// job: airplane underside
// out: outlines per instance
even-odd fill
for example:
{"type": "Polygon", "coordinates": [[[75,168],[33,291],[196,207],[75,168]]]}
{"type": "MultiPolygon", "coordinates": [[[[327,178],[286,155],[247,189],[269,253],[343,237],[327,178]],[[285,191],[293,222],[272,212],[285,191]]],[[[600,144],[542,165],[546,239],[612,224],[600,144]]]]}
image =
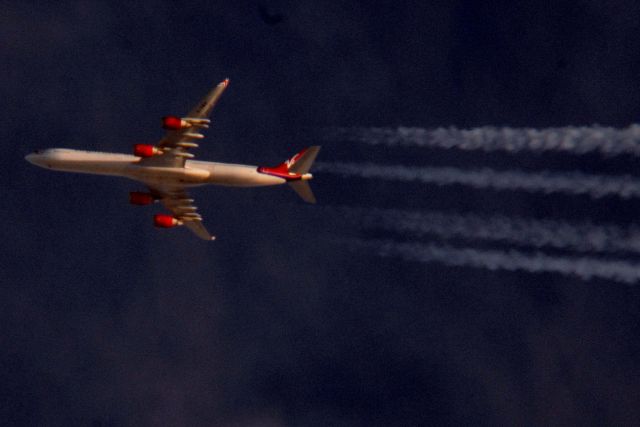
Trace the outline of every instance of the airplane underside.
{"type": "Polygon", "coordinates": [[[197,141],[205,137],[199,132],[209,127],[209,114],[228,84],[228,78],[215,87],[205,98],[184,117],[167,116],[162,119],[163,127],[168,131],[163,139],[156,145],[134,144],[134,155],[85,151],[57,148],[37,151],[26,156],[26,160],[40,167],[60,171],[125,177],[145,184],[148,192],[135,191],[130,193],[130,203],[134,205],[147,205],[159,200],[172,214],[158,214],[154,216],[154,225],[163,229],[184,225],[199,237],[205,240],[215,239],[202,224],[202,219],[186,189],[199,186],[212,185],[239,187],[255,187],[288,184],[306,202],[315,203],[315,198],[307,182],[312,176],[309,171],[319,151],[319,146],[308,147],[283,163],[273,167],[243,165],[190,160],[195,156],[188,151],[198,147],[197,141]]]}

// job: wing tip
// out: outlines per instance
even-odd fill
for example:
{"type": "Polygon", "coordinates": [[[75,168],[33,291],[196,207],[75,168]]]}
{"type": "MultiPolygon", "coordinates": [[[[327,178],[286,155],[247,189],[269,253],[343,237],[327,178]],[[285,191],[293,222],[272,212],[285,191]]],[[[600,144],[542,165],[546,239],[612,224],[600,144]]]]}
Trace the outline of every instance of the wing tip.
{"type": "Polygon", "coordinates": [[[225,78],[219,85],[220,86],[226,87],[228,86],[230,81],[229,78],[225,78]]]}

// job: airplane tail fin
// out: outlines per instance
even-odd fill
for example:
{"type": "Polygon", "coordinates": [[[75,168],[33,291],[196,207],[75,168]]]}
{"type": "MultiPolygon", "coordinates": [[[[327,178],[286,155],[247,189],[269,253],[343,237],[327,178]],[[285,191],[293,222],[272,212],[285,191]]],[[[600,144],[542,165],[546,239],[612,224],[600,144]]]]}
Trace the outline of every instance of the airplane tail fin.
{"type": "Polygon", "coordinates": [[[313,178],[312,174],[308,173],[320,150],[321,146],[311,146],[300,152],[288,160],[275,167],[267,167],[261,166],[257,168],[258,173],[262,173],[282,178],[288,182],[296,193],[305,201],[309,203],[316,203],[316,200],[310,187],[307,181],[313,178]]]}
{"type": "Polygon", "coordinates": [[[320,150],[321,146],[311,146],[297,154],[287,162],[286,162],[289,172],[302,175],[308,174],[308,177],[304,176],[302,180],[289,181],[291,187],[305,202],[314,204],[316,203],[316,199],[309,185],[308,181],[312,176],[308,173],[320,150]]]}

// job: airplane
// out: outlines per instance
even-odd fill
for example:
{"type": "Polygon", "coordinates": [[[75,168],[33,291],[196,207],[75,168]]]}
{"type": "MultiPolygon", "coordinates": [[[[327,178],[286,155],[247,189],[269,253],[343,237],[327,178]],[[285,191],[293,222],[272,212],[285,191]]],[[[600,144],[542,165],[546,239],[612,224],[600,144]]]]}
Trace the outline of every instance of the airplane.
{"type": "Polygon", "coordinates": [[[162,117],[162,127],[168,132],[156,145],[136,144],[133,149],[133,155],[55,148],[39,150],[27,155],[25,159],[35,165],[52,170],[124,177],[138,181],[146,185],[147,191],[130,191],[129,200],[132,205],[147,205],[160,201],[171,214],[155,214],[153,222],[157,228],[170,228],[184,225],[203,240],[215,240],[202,223],[202,218],[186,189],[210,184],[237,187],[252,187],[277,185],[288,183],[303,200],[309,203],[317,202],[308,183],[313,177],[309,171],[319,151],[321,146],[308,147],[283,163],[273,167],[243,165],[191,160],[195,157],[189,150],[199,147],[197,141],[205,137],[200,131],[209,127],[211,111],[229,84],[229,79],[225,79],[212,89],[185,117],[168,116],[162,117]]]}

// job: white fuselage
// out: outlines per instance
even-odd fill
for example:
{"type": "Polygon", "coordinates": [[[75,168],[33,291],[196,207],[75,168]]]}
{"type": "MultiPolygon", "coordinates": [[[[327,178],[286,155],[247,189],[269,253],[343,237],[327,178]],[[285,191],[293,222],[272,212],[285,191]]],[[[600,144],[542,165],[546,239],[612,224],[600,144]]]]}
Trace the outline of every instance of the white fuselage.
{"type": "Polygon", "coordinates": [[[141,157],[125,154],[96,152],[55,148],[44,150],[40,150],[26,156],[26,160],[40,167],[61,171],[125,177],[131,179],[142,182],[150,186],[169,187],[173,186],[182,187],[198,186],[210,184],[217,185],[243,187],[250,187],[278,185],[286,182],[285,178],[259,173],[256,166],[187,160],[184,167],[163,167],[140,164],[141,157]]]}

